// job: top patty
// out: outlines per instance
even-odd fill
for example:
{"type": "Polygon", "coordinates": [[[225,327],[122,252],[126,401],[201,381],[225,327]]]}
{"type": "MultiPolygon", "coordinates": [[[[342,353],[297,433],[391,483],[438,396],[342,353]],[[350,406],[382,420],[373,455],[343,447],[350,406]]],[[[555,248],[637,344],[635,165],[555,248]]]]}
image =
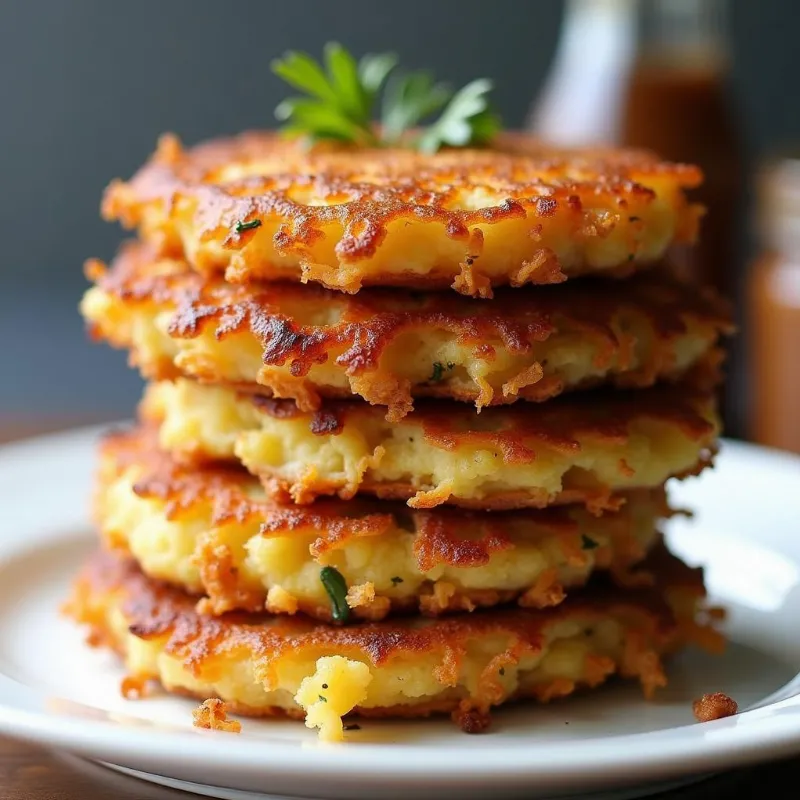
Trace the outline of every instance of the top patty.
{"type": "Polygon", "coordinates": [[[448,294],[369,289],[354,297],[318,288],[283,284],[238,286],[191,271],[183,261],[157,257],[149,247],[124,247],[110,271],[98,262],[90,262],[87,271],[96,284],[83,299],[82,311],[94,334],[130,351],[146,377],[160,379],[186,375],[206,382],[268,388],[275,396],[294,399],[304,411],[319,408],[321,398],[357,394],[373,404],[388,406],[389,419],[399,419],[411,410],[414,397],[446,397],[475,403],[477,407],[512,403],[519,399],[542,401],[571,389],[604,382],[623,387],[647,386],[662,378],[680,378],[693,369],[692,384],[715,377],[709,368],[720,335],[731,331],[729,311],[716,295],[650,273],[620,283],[585,279],[565,286],[499,290],[492,304],[448,294]]]}
{"type": "Polygon", "coordinates": [[[558,150],[516,133],[499,136],[491,150],[457,149],[426,155],[403,149],[359,149],[338,145],[318,146],[311,150],[271,133],[255,132],[183,150],[175,137],[164,137],[152,159],[128,182],[112,182],[103,200],[103,216],[139,229],[144,238],[171,255],[183,255],[201,272],[224,271],[228,280],[277,279],[316,281],[335,289],[356,293],[363,285],[448,287],[472,296],[491,297],[493,286],[553,283],[592,272],[625,274],[661,258],[672,243],[694,241],[701,209],[687,201],[685,191],[701,183],[701,171],[694,166],[666,163],[643,151],[603,149],[558,150]]]}

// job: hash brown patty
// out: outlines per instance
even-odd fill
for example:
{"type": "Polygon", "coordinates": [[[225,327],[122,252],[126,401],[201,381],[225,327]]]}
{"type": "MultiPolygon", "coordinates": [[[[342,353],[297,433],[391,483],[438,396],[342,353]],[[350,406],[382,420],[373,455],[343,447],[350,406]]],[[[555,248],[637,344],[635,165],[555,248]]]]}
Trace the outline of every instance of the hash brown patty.
{"type": "Polygon", "coordinates": [[[100,262],[90,262],[86,270],[95,283],[80,306],[94,336],[131,351],[131,359],[148,379],[170,379],[180,375],[212,383],[234,384],[296,401],[303,410],[318,409],[323,398],[359,395],[372,404],[388,406],[389,419],[399,419],[412,409],[415,397],[439,397],[472,402],[479,408],[522,400],[542,401],[572,389],[606,383],[623,388],[646,387],[658,381],[691,377],[692,384],[713,382],[720,336],[732,332],[729,309],[714,293],[649,273],[623,282],[584,280],[561,286],[498,291],[491,304],[447,293],[368,289],[353,297],[316,287],[287,284],[236,285],[191,271],[183,261],[157,257],[149,247],[127,246],[108,271],[100,262]]]}
{"type": "Polygon", "coordinates": [[[361,716],[410,717],[449,712],[468,732],[485,728],[491,708],[515,699],[532,698],[543,702],[600,684],[613,674],[639,679],[647,696],[667,683],[661,659],[694,640],[719,645],[719,638],[697,623],[704,596],[702,575],[660,549],[647,560],[656,584],[646,589],[622,590],[599,583],[547,610],[501,609],[437,618],[410,617],[337,627],[306,618],[238,613],[215,617],[198,614],[193,597],[145,577],[132,562],[107,554],[94,555],[76,582],[66,612],[89,629],[89,643],[110,646],[124,657],[132,682],[159,681],[167,691],[204,698],[218,697],[236,714],[304,716],[298,697],[309,715],[335,711],[333,723],[341,728],[341,717],[350,712],[361,716]],[[341,685],[324,680],[328,674],[341,678],[341,685]]]}
{"type": "Polygon", "coordinates": [[[184,149],[175,136],[163,136],[154,155],[129,182],[114,181],[105,194],[102,209],[105,219],[121,221],[167,255],[184,257],[201,273],[222,272],[234,283],[256,279],[314,281],[352,294],[366,284],[454,289],[469,296],[491,297],[493,286],[555,283],[587,273],[626,274],[660,260],[672,244],[694,242],[702,209],[688,202],[685,192],[701,184],[702,174],[696,166],[668,163],[645,151],[605,149],[557,150],[518,133],[501,134],[490,149],[446,149],[430,156],[401,148],[366,149],[323,143],[309,150],[303,142],[267,132],[253,132],[184,149]]]}
{"type": "Polygon", "coordinates": [[[322,569],[332,567],[344,578],[350,617],[377,620],[394,611],[417,611],[432,616],[513,601],[527,607],[545,607],[563,602],[566,591],[583,585],[596,569],[609,570],[622,585],[636,582],[635,566],[659,539],[658,522],[671,513],[663,489],[628,493],[620,510],[597,517],[578,506],[488,514],[457,509],[411,510],[397,502],[363,499],[321,501],[305,507],[279,505],[269,500],[257,480],[237,467],[182,465],[157,449],[154,432],[142,429],[111,434],[102,441],[95,494],[95,520],[105,545],[134,559],[149,577],[165,581],[201,597],[199,608],[214,615],[235,609],[305,614],[331,622],[332,604],[322,580],[322,569]]]}
{"type": "Polygon", "coordinates": [[[399,422],[387,422],[382,409],[357,401],[332,401],[316,412],[301,412],[291,400],[279,400],[181,379],[149,385],[139,412],[144,420],[159,426],[160,448],[188,461],[237,460],[260,478],[275,500],[304,504],[326,494],[348,499],[361,492],[387,499],[402,499],[415,508],[431,508],[446,503],[485,510],[581,503],[596,511],[620,507],[616,492],[661,486],[668,478],[695,474],[710,462],[720,425],[713,393],[693,393],[684,385],[627,392],[589,392],[569,395],[543,403],[484,409],[478,416],[471,407],[443,401],[425,401],[399,422]]]}

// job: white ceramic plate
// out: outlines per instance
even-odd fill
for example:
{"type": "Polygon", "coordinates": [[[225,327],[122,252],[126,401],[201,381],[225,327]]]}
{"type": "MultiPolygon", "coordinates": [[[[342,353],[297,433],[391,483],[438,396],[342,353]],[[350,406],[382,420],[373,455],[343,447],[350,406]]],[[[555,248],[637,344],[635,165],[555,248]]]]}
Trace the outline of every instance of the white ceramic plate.
{"type": "Polygon", "coordinates": [[[346,745],[323,745],[300,722],[244,720],[241,736],[192,729],[193,702],[165,697],[125,702],[117,692],[122,671],[112,656],[85,648],[80,632],[57,614],[73,573],[94,544],[87,513],[96,428],[40,439],[0,449],[0,731],[134,771],[170,785],[188,786],[220,797],[273,796],[328,798],[417,798],[539,797],[618,790],[642,792],[644,786],[800,752],[800,486],[800,459],[726,442],[715,470],[672,488],[677,500],[698,510],[694,521],[674,520],[669,532],[672,547],[692,563],[705,563],[713,597],[730,607],[728,654],[720,658],[689,652],[672,664],[670,686],[654,703],[645,703],[636,688],[617,684],[597,693],[542,707],[523,706],[495,712],[492,732],[468,737],[446,721],[365,723],[346,745]],[[708,691],[726,691],[745,710],[734,718],[700,725],[693,723],[691,700],[708,691]]]}

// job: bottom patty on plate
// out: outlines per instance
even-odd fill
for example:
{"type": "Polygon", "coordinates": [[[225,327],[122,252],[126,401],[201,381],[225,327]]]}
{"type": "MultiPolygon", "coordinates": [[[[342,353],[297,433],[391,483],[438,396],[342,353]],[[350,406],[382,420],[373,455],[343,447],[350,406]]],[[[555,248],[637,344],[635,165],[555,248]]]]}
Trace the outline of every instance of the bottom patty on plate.
{"type": "Polygon", "coordinates": [[[647,697],[667,682],[661,659],[692,641],[714,645],[722,640],[700,620],[705,595],[701,570],[691,569],[659,546],[645,562],[654,577],[650,588],[621,589],[599,579],[555,608],[542,610],[504,608],[442,618],[411,617],[334,627],[305,617],[234,612],[218,617],[199,615],[193,597],[144,576],[134,563],[104,552],[93,557],[77,580],[67,611],[76,621],[88,625],[92,644],[110,646],[123,656],[133,681],[159,681],[167,691],[204,698],[219,697],[236,713],[258,716],[280,714],[302,718],[328,739],[342,738],[342,716],[418,717],[447,711],[463,729],[473,733],[488,726],[490,708],[515,699],[529,698],[542,702],[597,686],[614,674],[639,680],[647,697]]]}

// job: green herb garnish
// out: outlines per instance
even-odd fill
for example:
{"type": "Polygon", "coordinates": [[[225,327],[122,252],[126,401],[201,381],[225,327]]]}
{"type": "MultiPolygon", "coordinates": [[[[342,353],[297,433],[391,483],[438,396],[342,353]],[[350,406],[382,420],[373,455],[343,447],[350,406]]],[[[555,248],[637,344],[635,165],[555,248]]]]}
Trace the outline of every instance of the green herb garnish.
{"type": "Polygon", "coordinates": [[[439,362],[433,362],[433,371],[431,376],[429,379],[430,382],[439,382],[442,378],[444,370],[444,366],[439,362]]]}
{"type": "Polygon", "coordinates": [[[347,589],[347,585],[344,578],[339,571],[333,567],[327,566],[320,571],[320,579],[329,597],[332,607],[332,617],[334,621],[343,623],[347,621],[349,617],[350,611],[346,601],[347,589]]]}
{"type": "Polygon", "coordinates": [[[450,370],[454,368],[455,364],[451,362],[447,362],[446,367],[440,362],[434,362],[432,366],[432,373],[427,382],[438,382],[442,380],[445,369],[450,370]]]}
{"type": "Polygon", "coordinates": [[[421,137],[417,146],[423,152],[432,153],[446,145],[459,147],[486,142],[496,134],[500,126],[499,118],[490,108],[487,96],[493,87],[492,82],[487,79],[478,79],[468,84],[455,94],[438,119],[428,127],[421,137]]]}
{"type": "Polygon", "coordinates": [[[318,698],[320,702],[328,703],[327,698],[322,695],[318,695],[318,698]]]}
{"type": "Polygon", "coordinates": [[[595,549],[599,547],[599,543],[583,533],[582,537],[581,546],[583,550],[591,550],[595,549]]]}
{"type": "Polygon", "coordinates": [[[397,586],[399,584],[404,582],[404,580],[400,577],[395,576],[391,578],[391,583],[392,581],[393,586],[397,586]]]}
{"type": "Polygon", "coordinates": [[[324,66],[303,52],[289,52],[272,63],[273,72],[304,95],[284,100],[275,110],[276,117],[284,123],[284,131],[291,135],[302,135],[312,140],[331,139],[366,146],[396,145],[404,141],[424,152],[432,153],[444,146],[459,147],[484,144],[500,129],[499,117],[490,109],[488,98],[493,83],[486,79],[474,80],[455,93],[444,84],[436,82],[429,72],[423,71],[396,74],[387,82],[399,59],[391,53],[365,55],[358,61],[339,43],[328,43],[324,49],[324,66]],[[380,125],[374,125],[379,96],[381,100],[380,125]]]}
{"type": "Polygon", "coordinates": [[[238,221],[235,226],[235,232],[240,235],[242,232],[255,229],[261,226],[262,224],[261,220],[255,219],[246,222],[238,221]]]}

